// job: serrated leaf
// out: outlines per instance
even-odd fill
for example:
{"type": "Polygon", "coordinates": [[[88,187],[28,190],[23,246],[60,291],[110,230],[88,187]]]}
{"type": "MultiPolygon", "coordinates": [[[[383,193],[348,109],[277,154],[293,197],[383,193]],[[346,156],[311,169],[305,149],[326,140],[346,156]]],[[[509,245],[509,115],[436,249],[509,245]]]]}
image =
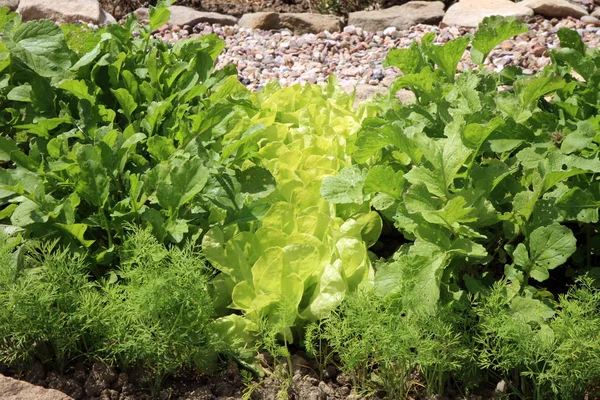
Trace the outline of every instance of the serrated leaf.
{"type": "Polygon", "coordinates": [[[457,66],[470,42],[470,37],[464,36],[459,38],[449,41],[442,46],[432,46],[432,52],[430,55],[440,69],[449,80],[453,81],[456,73],[457,66]]]}
{"type": "Polygon", "coordinates": [[[473,38],[471,52],[470,52],[472,61],[476,64],[483,64],[491,50],[504,41],[514,36],[528,31],[528,25],[513,17],[490,16],[485,18],[479,25],[478,29],[473,38]]]}
{"type": "Polygon", "coordinates": [[[66,71],[70,68],[74,54],[67,45],[62,31],[53,21],[47,20],[40,21],[31,21],[24,24],[17,28],[15,32],[11,35],[4,37],[6,47],[10,50],[12,55],[19,58],[26,65],[42,77],[58,77],[64,75],[66,71]]]}

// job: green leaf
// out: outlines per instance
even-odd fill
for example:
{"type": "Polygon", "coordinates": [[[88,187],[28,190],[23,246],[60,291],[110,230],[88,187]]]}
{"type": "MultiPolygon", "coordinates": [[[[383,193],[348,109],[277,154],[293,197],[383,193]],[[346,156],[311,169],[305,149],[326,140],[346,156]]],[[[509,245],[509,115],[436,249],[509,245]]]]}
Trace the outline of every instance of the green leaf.
{"type": "Polygon", "coordinates": [[[17,146],[15,142],[10,137],[0,136],[0,161],[11,161],[11,153],[15,152],[19,152],[21,151],[17,146]]]}
{"type": "MultiPolygon", "coordinates": [[[[570,229],[557,223],[552,224],[552,225],[535,229],[531,234],[529,238],[530,258],[530,266],[532,271],[536,270],[538,276],[547,276],[547,271],[557,267],[565,263],[568,258],[576,251],[576,239],[570,229]]],[[[537,278],[532,274],[533,279],[537,278]]]]}
{"type": "Polygon", "coordinates": [[[600,202],[596,200],[590,191],[585,191],[578,187],[576,187],[571,189],[558,200],[556,204],[564,218],[568,221],[576,221],[584,223],[597,223],[599,218],[598,209],[600,206],[600,202]]]}
{"type": "Polygon", "coordinates": [[[529,107],[534,105],[541,97],[558,90],[564,87],[566,83],[560,76],[542,76],[529,79],[522,79],[515,83],[515,91],[517,94],[523,107],[529,107]]]}
{"type": "Polygon", "coordinates": [[[302,316],[307,319],[312,320],[317,320],[325,317],[334,310],[343,300],[348,287],[342,275],[339,263],[329,263],[325,268],[319,279],[317,286],[310,300],[308,307],[303,311],[302,316]]]}
{"type": "Polygon", "coordinates": [[[320,193],[327,202],[335,204],[343,204],[354,203],[359,204],[364,201],[363,192],[363,187],[366,175],[367,174],[358,167],[346,167],[341,170],[337,176],[333,177],[326,177],[323,181],[321,186],[320,193]]]}
{"type": "Polygon", "coordinates": [[[167,160],[174,153],[176,149],[172,139],[162,136],[151,136],[147,141],[147,147],[148,151],[157,161],[161,162],[167,160]]]}
{"type": "Polygon", "coordinates": [[[170,210],[173,216],[177,212],[178,208],[192,200],[204,187],[208,181],[209,173],[208,168],[205,167],[200,159],[196,157],[187,161],[180,166],[174,167],[169,174],[171,183],[159,183],[157,190],[157,197],[160,205],[170,210]]]}
{"type": "Polygon", "coordinates": [[[450,81],[453,81],[456,73],[457,66],[470,42],[470,37],[464,36],[448,42],[441,46],[432,46],[432,51],[431,56],[439,68],[450,81]]]}
{"type": "Polygon", "coordinates": [[[173,4],[173,0],[159,0],[156,6],[149,6],[149,21],[150,29],[153,30],[157,29],[163,25],[168,23],[170,19],[171,13],[168,9],[169,6],[173,4]]]}
{"type": "Polygon", "coordinates": [[[472,43],[471,53],[470,51],[472,61],[476,64],[482,65],[491,50],[504,41],[514,36],[528,31],[528,25],[514,17],[491,16],[484,18],[479,25],[478,30],[475,34],[472,43]]]}
{"type": "Polygon", "coordinates": [[[561,144],[561,151],[568,154],[585,149],[593,142],[593,140],[596,135],[596,131],[594,125],[588,121],[579,121],[577,124],[577,129],[565,136],[561,144]]]}
{"type": "Polygon", "coordinates": [[[539,300],[517,296],[511,302],[510,309],[513,316],[527,323],[533,323],[531,322],[541,323],[553,317],[554,315],[554,310],[550,307],[539,300]]]}
{"type": "Polygon", "coordinates": [[[392,167],[380,165],[377,165],[370,169],[364,181],[364,185],[363,189],[365,194],[369,194],[384,193],[397,199],[400,197],[404,188],[405,181],[402,172],[395,172],[392,167]]]}
{"type": "Polygon", "coordinates": [[[121,108],[119,111],[125,115],[128,121],[132,121],[133,112],[137,109],[138,105],[135,101],[133,97],[128,90],[121,88],[115,90],[111,88],[111,91],[116,98],[121,108]]]}
{"type": "Polygon", "coordinates": [[[79,241],[85,248],[89,248],[94,242],[94,240],[87,240],[83,237],[88,227],[86,224],[67,224],[57,223],[56,225],[79,241]]]}
{"type": "Polygon", "coordinates": [[[557,35],[559,38],[561,47],[573,49],[585,56],[586,47],[581,38],[578,32],[575,30],[564,28],[558,29],[557,35]]]}
{"type": "Polygon", "coordinates": [[[71,67],[74,54],[66,44],[62,30],[57,26],[55,22],[47,20],[31,21],[22,25],[11,35],[5,36],[4,39],[6,46],[10,51],[12,55],[20,59],[26,65],[42,77],[59,77],[64,75],[67,70],[71,67]]]}
{"type": "Polygon", "coordinates": [[[389,51],[382,66],[387,67],[393,66],[399,68],[404,75],[414,74],[418,72],[423,63],[423,59],[417,43],[414,41],[408,49],[404,49],[394,48],[389,51]]]}
{"type": "Polygon", "coordinates": [[[85,81],[81,80],[66,80],[61,82],[59,88],[68,92],[72,94],[79,99],[89,100],[92,104],[95,102],[95,98],[89,94],[89,89],[85,81]]]}
{"type": "Polygon", "coordinates": [[[79,194],[91,204],[101,208],[104,207],[109,195],[110,183],[106,169],[97,160],[88,160],[79,164],[81,170],[77,184],[76,189],[79,194]]]}

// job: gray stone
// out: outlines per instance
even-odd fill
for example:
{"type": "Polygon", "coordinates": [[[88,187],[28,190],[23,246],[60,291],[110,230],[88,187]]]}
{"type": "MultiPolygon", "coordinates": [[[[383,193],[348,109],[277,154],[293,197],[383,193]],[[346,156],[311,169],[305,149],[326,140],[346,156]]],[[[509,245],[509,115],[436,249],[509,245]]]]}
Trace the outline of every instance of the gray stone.
{"type": "MultiPolygon", "coordinates": [[[[237,22],[237,18],[227,15],[211,12],[201,12],[189,7],[181,6],[172,6],[168,8],[171,14],[168,24],[172,26],[183,26],[188,25],[193,27],[199,23],[205,23],[225,25],[235,25],[237,22]]],[[[142,23],[149,23],[149,12],[148,8],[140,8],[134,11],[134,12],[138,21],[142,23]]]]}
{"type": "Polygon", "coordinates": [[[448,9],[441,23],[442,27],[454,25],[470,28],[476,28],[482,22],[485,17],[497,15],[500,16],[513,16],[519,19],[524,20],[534,15],[533,10],[518,3],[514,3],[509,0],[461,0],[448,9]]]}
{"type": "Polygon", "coordinates": [[[0,375],[0,399],[5,400],[73,400],[72,398],[59,391],[51,389],[47,389],[22,381],[21,381],[0,375]]]}
{"type": "Polygon", "coordinates": [[[172,6],[168,8],[172,15],[169,22],[170,25],[177,25],[181,26],[188,25],[193,26],[199,23],[205,23],[225,25],[235,25],[238,19],[234,17],[213,12],[201,12],[189,7],[181,6],[172,6]]]}
{"type": "Polygon", "coordinates": [[[278,13],[274,12],[257,12],[243,15],[238,22],[238,26],[245,28],[267,30],[275,30],[280,28],[280,17],[278,13]]]}
{"type": "Polygon", "coordinates": [[[289,29],[296,34],[304,34],[311,33],[316,34],[324,31],[335,32],[340,32],[343,28],[343,22],[342,18],[334,15],[325,15],[313,13],[282,13],[279,17],[281,27],[289,29]]]}
{"type": "Polygon", "coordinates": [[[21,15],[24,21],[47,19],[63,23],[70,23],[77,20],[95,24],[101,24],[108,23],[116,20],[112,16],[101,8],[97,0],[20,0],[17,10],[21,15]]]}
{"type": "Polygon", "coordinates": [[[525,0],[518,3],[518,4],[532,9],[535,13],[543,16],[547,18],[562,18],[569,17],[579,18],[588,14],[588,12],[582,7],[565,0],[525,0]]]}
{"type": "MultiPolygon", "coordinates": [[[[376,86],[365,84],[360,84],[356,86],[355,99],[355,106],[362,102],[367,101],[374,99],[378,95],[388,95],[389,91],[386,87],[380,86],[376,86]]],[[[396,93],[396,97],[404,104],[410,104],[415,102],[416,98],[413,92],[408,90],[402,89],[396,93]]],[[[347,92],[351,93],[354,88],[350,87],[351,88],[344,88],[347,92]]],[[[338,375],[338,378],[342,377],[342,375],[338,375]]]]}
{"type": "Polygon", "coordinates": [[[0,7],[8,7],[11,11],[15,11],[17,8],[19,4],[19,0],[0,0],[0,7]]]}
{"type": "Polygon", "coordinates": [[[395,6],[387,9],[370,11],[362,11],[350,13],[348,19],[348,25],[362,28],[368,31],[375,32],[380,31],[388,27],[394,27],[400,30],[407,30],[412,26],[418,24],[438,24],[444,16],[444,4],[439,1],[412,1],[401,6],[395,6]]]}
{"type": "Polygon", "coordinates": [[[586,15],[580,18],[581,21],[587,24],[595,25],[596,26],[600,26],[600,19],[594,16],[586,15]]]}

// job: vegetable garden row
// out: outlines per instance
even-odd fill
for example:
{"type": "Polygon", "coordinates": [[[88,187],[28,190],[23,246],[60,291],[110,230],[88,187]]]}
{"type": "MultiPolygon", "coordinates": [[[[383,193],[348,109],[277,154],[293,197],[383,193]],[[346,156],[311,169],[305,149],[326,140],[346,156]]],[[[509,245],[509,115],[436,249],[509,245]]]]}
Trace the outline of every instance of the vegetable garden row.
{"type": "MultiPolygon", "coordinates": [[[[600,395],[600,277],[598,209],[600,205],[600,50],[586,48],[576,31],[559,30],[561,47],[550,51],[552,65],[532,77],[511,66],[495,73],[482,66],[489,52],[504,40],[526,31],[528,26],[514,19],[486,18],[476,33],[437,46],[431,33],[407,49],[392,49],[385,62],[403,71],[387,95],[353,108],[353,100],[331,78],[326,86],[308,85],[282,88],[274,81],[255,94],[239,83],[235,67],[214,70],[214,61],[225,45],[217,36],[207,35],[169,45],[151,38],[151,32],[169,20],[168,1],[150,8],[150,26],[140,26],[134,18],[96,30],[44,21],[22,23],[18,15],[0,8],[0,333],[0,362],[21,369],[38,359],[61,370],[81,357],[126,369],[140,366],[152,372],[155,390],[167,376],[186,368],[215,371],[223,360],[234,360],[258,376],[257,349],[288,359],[290,346],[305,348],[324,367],[333,363],[350,376],[360,393],[383,393],[391,399],[478,391],[504,380],[514,398],[580,398],[600,395]],[[416,104],[402,105],[393,95],[403,87],[415,92],[416,104]],[[457,72],[457,65],[466,50],[479,69],[457,72]]],[[[282,371],[282,396],[289,393],[289,373],[282,371]]]]}

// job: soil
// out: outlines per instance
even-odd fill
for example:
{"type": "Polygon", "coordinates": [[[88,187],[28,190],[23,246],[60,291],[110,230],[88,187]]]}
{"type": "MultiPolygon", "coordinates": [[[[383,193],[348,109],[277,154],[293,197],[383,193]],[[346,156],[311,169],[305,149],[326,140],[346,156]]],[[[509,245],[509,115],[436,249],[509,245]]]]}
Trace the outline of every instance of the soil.
{"type": "MultiPolygon", "coordinates": [[[[286,391],[289,399],[315,400],[358,399],[368,398],[357,394],[352,398],[351,380],[333,367],[327,368],[319,380],[318,366],[306,360],[304,353],[299,351],[292,356],[293,377],[289,386],[276,377],[285,375],[280,371],[287,371],[286,361],[282,359],[276,372],[265,366],[266,377],[259,382],[255,380],[247,384],[239,367],[235,362],[229,363],[221,373],[214,375],[199,374],[193,371],[183,371],[176,376],[170,377],[162,384],[161,389],[154,392],[150,390],[153,381],[152,376],[142,370],[120,371],[98,363],[78,363],[67,368],[62,375],[52,368],[36,362],[23,371],[16,371],[8,366],[0,366],[0,372],[7,376],[26,381],[35,385],[58,390],[78,400],[148,400],[153,399],[168,400],[224,400],[241,399],[246,394],[246,399],[276,400],[281,391],[286,391]]],[[[263,356],[262,359],[272,363],[268,356],[263,356]]]]}
{"type": "MultiPolygon", "coordinates": [[[[322,370],[301,349],[291,356],[293,373],[291,381],[281,380],[288,370],[286,359],[280,359],[277,368],[272,368],[274,359],[264,354],[259,355],[265,375],[262,380],[245,378],[251,376],[248,370],[242,371],[236,362],[230,362],[219,374],[209,375],[187,370],[166,379],[159,390],[151,391],[153,376],[140,369],[121,371],[99,363],[81,362],[67,367],[64,373],[57,372],[55,368],[36,362],[23,371],[16,371],[10,366],[0,365],[0,373],[6,376],[23,380],[35,385],[58,390],[77,400],[234,400],[238,399],[257,400],[274,400],[284,398],[293,400],[378,400],[385,397],[382,392],[369,395],[358,393],[352,388],[352,379],[338,370],[335,366],[331,365],[322,370]]],[[[493,398],[493,392],[489,391],[482,395],[471,395],[467,400],[480,400],[493,398]]],[[[458,394],[454,397],[436,396],[430,399],[443,400],[454,398],[466,399],[458,394]]],[[[414,399],[425,399],[428,397],[416,393],[414,399]]]]}

